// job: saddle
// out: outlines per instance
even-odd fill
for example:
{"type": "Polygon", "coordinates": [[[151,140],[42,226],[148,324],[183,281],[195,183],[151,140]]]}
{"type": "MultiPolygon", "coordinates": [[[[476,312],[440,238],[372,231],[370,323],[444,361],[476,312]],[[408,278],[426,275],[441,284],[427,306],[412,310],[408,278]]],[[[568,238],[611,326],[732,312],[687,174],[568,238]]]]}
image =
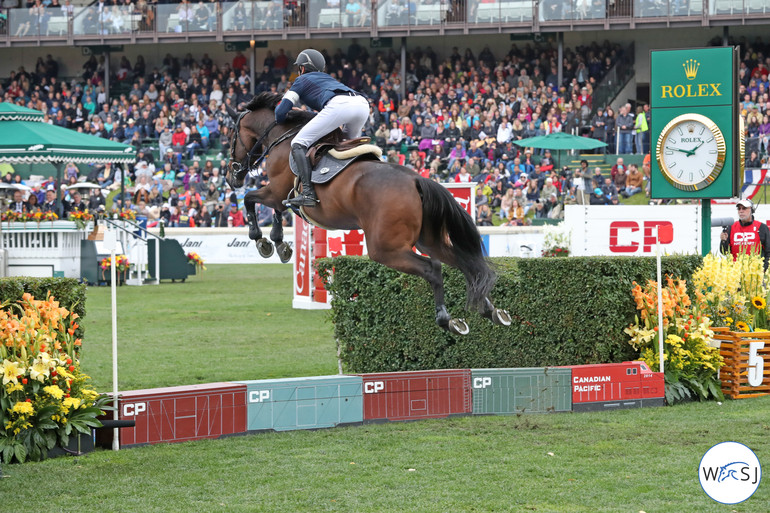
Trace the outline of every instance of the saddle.
{"type": "Polygon", "coordinates": [[[332,133],[320,140],[308,150],[307,155],[312,167],[317,167],[324,155],[328,153],[332,157],[342,160],[368,153],[376,155],[378,159],[382,154],[381,150],[377,147],[370,144],[372,138],[368,137],[361,137],[353,139],[341,141],[337,138],[335,133],[332,133]],[[379,150],[379,153],[374,150],[379,150]]]}

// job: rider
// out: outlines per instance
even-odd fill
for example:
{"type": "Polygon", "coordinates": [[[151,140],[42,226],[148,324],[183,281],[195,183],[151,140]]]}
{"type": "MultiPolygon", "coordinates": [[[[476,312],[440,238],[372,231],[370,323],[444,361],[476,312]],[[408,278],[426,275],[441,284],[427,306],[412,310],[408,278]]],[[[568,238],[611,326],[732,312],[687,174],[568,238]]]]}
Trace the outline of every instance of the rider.
{"type": "Polygon", "coordinates": [[[278,123],[284,122],[290,109],[303,103],[318,112],[298,133],[292,140],[291,153],[294,158],[302,187],[301,195],[283,202],[288,206],[315,206],[318,200],[311,182],[311,166],[307,156],[308,147],[323,137],[342,125],[343,136],[347,139],[359,136],[369,114],[369,104],[366,98],[333,78],[324,72],[326,64],[323,55],[315,49],[307,49],[299,53],[294,64],[298,66],[298,76],[275,110],[275,118],[278,123]]]}

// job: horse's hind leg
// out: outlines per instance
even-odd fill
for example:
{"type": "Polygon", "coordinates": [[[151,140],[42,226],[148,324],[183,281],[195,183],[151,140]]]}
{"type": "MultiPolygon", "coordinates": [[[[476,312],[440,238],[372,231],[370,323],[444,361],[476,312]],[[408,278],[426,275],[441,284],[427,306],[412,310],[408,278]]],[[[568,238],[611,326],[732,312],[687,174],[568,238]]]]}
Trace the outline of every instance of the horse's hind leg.
{"type": "Polygon", "coordinates": [[[480,314],[484,317],[490,319],[493,323],[504,326],[510,326],[512,319],[508,311],[494,307],[489,298],[485,298],[480,310],[480,314]]]}
{"type": "Polygon", "coordinates": [[[441,272],[441,261],[418,255],[410,250],[391,251],[385,252],[381,251],[375,251],[369,246],[369,255],[371,259],[396,270],[421,277],[427,281],[433,290],[436,310],[436,322],[438,326],[453,333],[463,335],[469,333],[469,328],[463,319],[451,318],[444,303],[444,291],[443,278],[441,272]]]}

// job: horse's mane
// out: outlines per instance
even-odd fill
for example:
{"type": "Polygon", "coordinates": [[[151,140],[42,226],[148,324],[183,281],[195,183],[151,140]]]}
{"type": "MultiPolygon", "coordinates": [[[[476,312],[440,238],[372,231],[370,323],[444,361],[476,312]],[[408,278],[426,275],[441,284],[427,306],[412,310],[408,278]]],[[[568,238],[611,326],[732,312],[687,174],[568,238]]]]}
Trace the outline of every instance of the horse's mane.
{"type": "MultiPolygon", "coordinates": [[[[261,109],[265,109],[274,110],[284,97],[277,93],[263,92],[253,97],[245,107],[248,111],[255,111],[261,109]]],[[[287,114],[286,123],[305,123],[314,117],[315,113],[307,111],[293,109],[287,114]]]]}

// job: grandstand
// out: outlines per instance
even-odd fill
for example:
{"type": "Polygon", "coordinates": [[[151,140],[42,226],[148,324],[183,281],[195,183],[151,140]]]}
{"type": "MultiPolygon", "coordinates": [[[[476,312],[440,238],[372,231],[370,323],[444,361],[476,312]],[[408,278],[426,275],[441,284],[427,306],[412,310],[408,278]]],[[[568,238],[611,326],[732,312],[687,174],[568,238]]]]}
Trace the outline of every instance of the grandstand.
{"type": "MultiPolygon", "coordinates": [[[[53,123],[119,140],[147,150],[147,159],[159,172],[168,161],[180,180],[165,175],[166,189],[155,201],[168,201],[168,186],[189,189],[181,180],[191,167],[205,199],[204,163],[219,167],[230,137],[222,103],[240,106],[258,91],[283,91],[291,77],[293,56],[309,45],[327,53],[330,72],[372,98],[373,115],[367,131],[374,137],[382,121],[397,120],[403,135],[392,147],[395,159],[439,180],[453,180],[460,167],[448,167],[450,145],[423,144],[427,138],[479,143],[478,178],[488,179],[484,164],[503,165],[507,186],[515,187],[524,169],[512,168],[518,149],[506,144],[508,131],[515,138],[561,130],[607,141],[607,155],[592,156],[589,163],[608,174],[620,151],[628,163],[640,164],[650,145],[649,137],[635,139],[625,148],[618,121],[625,108],[633,121],[649,97],[649,50],[732,44],[741,45],[743,113],[748,126],[747,155],[756,150],[756,164],[763,166],[767,158],[770,123],[765,116],[768,99],[770,0],[552,0],[476,1],[382,0],[369,3],[350,0],[199,2],[88,2],[65,0],[2,0],[0,11],[0,92],[4,99],[45,111],[53,123]],[[219,133],[199,141],[188,133],[192,125],[216,119],[219,133]],[[164,145],[163,125],[168,124],[172,133],[184,121],[185,147],[164,145]],[[377,100],[383,91],[395,102],[393,112],[379,112],[377,100]],[[596,124],[599,108],[606,120],[596,124]],[[480,130],[474,132],[474,119],[478,117],[480,130]],[[513,125],[510,130],[500,126],[509,120],[513,125]]],[[[546,160],[540,188],[547,176],[559,182],[560,200],[569,200],[575,184],[557,168],[552,176],[546,160]]],[[[22,178],[53,175],[53,168],[15,166],[22,178]]],[[[574,154],[559,163],[575,169],[583,157],[574,154]]],[[[208,202],[213,210],[225,195],[220,183],[216,200],[208,202]]],[[[80,180],[95,172],[93,168],[80,166],[80,180]]],[[[130,170],[132,193],[137,186],[135,169],[130,170]]],[[[544,157],[535,151],[532,165],[544,157]]],[[[258,177],[248,185],[258,188],[258,177]]]]}

